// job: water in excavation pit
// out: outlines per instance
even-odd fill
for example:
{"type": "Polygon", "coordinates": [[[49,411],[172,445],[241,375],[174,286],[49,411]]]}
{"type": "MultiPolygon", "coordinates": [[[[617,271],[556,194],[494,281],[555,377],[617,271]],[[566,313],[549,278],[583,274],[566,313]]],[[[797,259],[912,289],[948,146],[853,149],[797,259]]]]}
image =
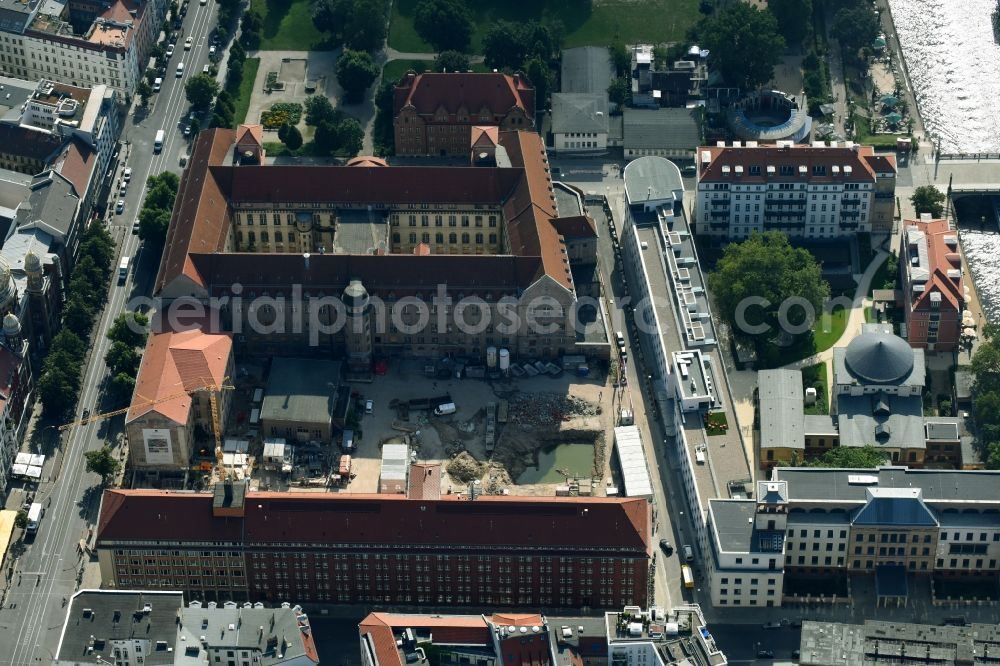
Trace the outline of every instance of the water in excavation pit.
{"type": "Polygon", "coordinates": [[[517,484],[562,483],[566,481],[566,477],[562,472],[581,477],[589,478],[592,474],[592,470],[594,463],[594,445],[590,443],[564,443],[538,451],[538,468],[528,467],[517,479],[517,484]]]}

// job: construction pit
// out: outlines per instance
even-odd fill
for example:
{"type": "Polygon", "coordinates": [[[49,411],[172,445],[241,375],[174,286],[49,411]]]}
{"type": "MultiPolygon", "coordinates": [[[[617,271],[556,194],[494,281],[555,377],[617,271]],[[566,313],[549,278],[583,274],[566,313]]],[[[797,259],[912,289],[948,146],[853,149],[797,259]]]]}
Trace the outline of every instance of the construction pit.
{"type": "Polygon", "coordinates": [[[508,380],[451,379],[434,381],[423,377],[418,363],[401,362],[370,384],[352,387],[375,405],[372,414],[362,414],[355,435],[356,449],[351,458],[354,477],[342,492],[392,492],[392,486],[381,480],[383,445],[404,443],[409,445],[410,462],[442,463],[441,494],[466,492],[476,480],[482,493],[525,495],[583,494],[604,495],[610,482],[608,462],[613,426],[612,389],[604,373],[584,378],[565,373],[558,377],[543,376],[508,380]],[[432,409],[445,399],[455,404],[455,413],[435,417],[432,409]]]}

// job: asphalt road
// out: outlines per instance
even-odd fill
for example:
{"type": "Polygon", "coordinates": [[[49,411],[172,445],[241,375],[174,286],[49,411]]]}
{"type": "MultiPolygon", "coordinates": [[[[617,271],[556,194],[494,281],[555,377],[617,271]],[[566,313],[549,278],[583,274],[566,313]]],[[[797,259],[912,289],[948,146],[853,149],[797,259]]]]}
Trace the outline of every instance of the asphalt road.
{"type": "MultiPolygon", "coordinates": [[[[114,423],[99,422],[73,428],[64,432],[57,475],[40,485],[35,499],[48,506],[37,535],[18,560],[4,608],[0,609],[0,664],[18,666],[52,662],[65,616],[61,600],[75,592],[83,561],[78,554],[78,545],[96,522],[99,505],[99,476],[84,472],[84,452],[100,448],[114,429],[120,429],[120,418],[114,423]]],[[[183,24],[184,35],[195,38],[191,51],[183,51],[183,39],[167,67],[161,91],[153,96],[148,111],[126,117],[119,159],[123,161],[113,175],[116,191],[122,167],[129,166],[133,171],[123,214],[111,214],[112,233],[119,242],[120,256],[134,257],[129,277],[121,282],[114,273],[108,300],[93,337],[90,362],[85,372],[76,419],[80,419],[85,408],[97,412],[121,407],[103,402],[101,386],[107,373],[103,358],[110,344],[105,336],[110,324],[133,296],[149,293],[160,257],[144,256],[138,237],[130,232],[144,195],[147,178],[166,170],[180,173],[179,158],[188,152],[188,143],[177,123],[189,112],[183,85],[190,75],[200,72],[208,60],[208,34],[215,21],[216,2],[202,6],[193,1],[183,24]],[[166,131],[165,143],[159,155],[153,152],[154,137],[158,129],[166,131]],[[175,67],[181,60],[186,64],[183,78],[175,78],[175,67]]],[[[111,212],[118,197],[115,192],[110,199],[111,212]]]]}

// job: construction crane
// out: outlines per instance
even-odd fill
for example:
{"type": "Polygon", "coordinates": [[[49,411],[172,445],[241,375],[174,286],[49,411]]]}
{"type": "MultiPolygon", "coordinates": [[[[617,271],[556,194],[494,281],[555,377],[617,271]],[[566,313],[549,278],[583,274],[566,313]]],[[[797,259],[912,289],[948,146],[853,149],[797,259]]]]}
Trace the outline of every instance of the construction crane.
{"type": "Polygon", "coordinates": [[[145,399],[133,403],[126,407],[111,411],[88,416],[82,419],[59,426],[58,430],[63,431],[76,426],[85,425],[126,413],[133,408],[140,409],[184,397],[190,397],[195,393],[205,391],[209,392],[210,408],[215,439],[216,458],[221,461],[222,451],[222,433],[221,418],[218,406],[218,393],[225,390],[235,390],[235,386],[224,383],[229,378],[225,378],[221,384],[207,383],[184,391],[153,399],[145,399]]]}

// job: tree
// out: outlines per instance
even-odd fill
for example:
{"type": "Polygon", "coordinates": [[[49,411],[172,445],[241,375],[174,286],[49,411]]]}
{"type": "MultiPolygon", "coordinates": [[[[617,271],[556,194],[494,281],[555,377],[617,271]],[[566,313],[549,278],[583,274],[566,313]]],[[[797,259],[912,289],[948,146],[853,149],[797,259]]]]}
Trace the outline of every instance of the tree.
{"type": "Polygon", "coordinates": [[[385,10],[386,4],[380,0],[354,0],[350,19],[344,28],[344,43],[352,49],[368,51],[375,51],[382,47],[386,37],[386,19],[385,10]]]}
{"type": "Polygon", "coordinates": [[[788,44],[795,45],[801,44],[810,30],[813,9],[812,0],[768,0],[768,9],[775,17],[780,32],[788,44]]]}
{"type": "Polygon", "coordinates": [[[296,126],[287,124],[283,126],[285,133],[284,138],[279,139],[291,150],[297,150],[303,145],[303,138],[300,132],[296,126]]]}
{"type": "Polygon", "coordinates": [[[704,18],[696,25],[692,35],[701,46],[710,50],[711,63],[721,73],[727,84],[745,89],[757,89],[772,80],[774,67],[779,61],[785,46],[785,40],[778,34],[776,19],[769,11],[762,11],[747,3],[735,2],[715,14],[704,18]]]}
{"type": "Polygon", "coordinates": [[[613,80],[608,89],[609,102],[618,105],[620,114],[622,107],[628,103],[631,98],[631,84],[629,79],[624,77],[620,77],[613,80]]]}
{"type": "Polygon", "coordinates": [[[853,6],[841,9],[834,15],[830,30],[831,34],[840,41],[841,45],[850,52],[856,53],[860,48],[871,45],[874,40],[878,37],[880,29],[878,15],[872,11],[870,6],[864,3],[859,3],[853,6]]]}
{"type": "Polygon", "coordinates": [[[350,157],[356,156],[361,150],[363,146],[364,134],[364,130],[357,119],[348,116],[343,119],[337,128],[339,147],[339,152],[344,155],[350,157]]]}
{"type": "Polygon", "coordinates": [[[119,373],[110,377],[108,381],[108,388],[117,400],[123,401],[131,397],[134,391],[135,385],[134,374],[123,373],[119,373]]]}
{"type": "Polygon", "coordinates": [[[22,509],[17,512],[15,516],[15,526],[20,529],[26,528],[28,521],[28,512],[22,509]]]}
{"type": "Polygon", "coordinates": [[[621,42],[616,42],[608,46],[609,56],[616,70],[618,76],[626,76],[630,75],[632,54],[628,48],[621,42]]]}
{"type": "Polygon", "coordinates": [[[115,478],[121,466],[109,446],[105,445],[101,449],[85,452],[86,468],[87,472],[97,473],[101,478],[102,486],[108,486],[115,478]]]}
{"type": "Polygon", "coordinates": [[[57,350],[58,353],[65,352],[70,358],[82,360],[85,353],[85,345],[81,338],[67,328],[62,328],[53,338],[50,350],[57,350]]]}
{"type": "Polygon", "coordinates": [[[453,50],[446,50],[439,53],[435,59],[433,69],[437,72],[467,72],[470,68],[470,61],[468,56],[461,52],[453,50]]]}
{"type": "Polygon", "coordinates": [[[554,74],[548,64],[536,55],[525,62],[524,69],[526,76],[535,88],[535,101],[536,107],[544,108],[551,90],[554,83],[554,74]]]}
{"type": "Polygon", "coordinates": [[[310,126],[318,126],[321,122],[333,120],[336,116],[336,112],[329,99],[323,95],[312,95],[306,99],[304,103],[306,124],[310,126]]]}
{"type": "Polygon", "coordinates": [[[856,469],[874,469],[887,463],[888,459],[886,453],[871,445],[867,445],[861,448],[838,446],[827,451],[820,457],[807,465],[817,467],[851,468],[856,469]]]}
{"type": "Polygon", "coordinates": [[[172,213],[168,210],[153,208],[145,208],[140,212],[139,219],[139,236],[141,240],[157,247],[161,247],[165,241],[172,213]]]}
{"type": "Polygon", "coordinates": [[[82,339],[88,338],[91,330],[93,320],[95,315],[95,311],[91,303],[74,293],[69,298],[63,310],[63,324],[71,331],[82,339]]]}
{"type": "Polygon", "coordinates": [[[483,37],[482,48],[486,65],[491,68],[515,68],[520,66],[524,61],[527,55],[527,49],[524,42],[523,31],[522,27],[517,24],[506,21],[495,21],[483,37]]]}
{"type": "Polygon", "coordinates": [[[208,74],[200,73],[189,78],[185,85],[185,90],[187,99],[196,109],[208,109],[219,90],[218,82],[208,74]]]}
{"type": "Polygon", "coordinates": [[[136,348],[144,345],[147,337],[149,322],[149,317],[141,312],[126,311],[117,316],[107,332],[107,338],[113,342],[121,342],[131,347],[136,348]]]}
{"type": "Polygon", "coordinates": [[[918,217],[924,213],[928,213],[934,218],[941,218],[944,214],[944,205],[947,196],[933,185],[917,186],[910,200],[918,217]]]}
{"type": "Polygon", "coordinates": [[[122,342],[116,341],[110,347],[105,357],[105,362],[107,366],[113,374],[123,373],[130,373],[135,374],[138,369],[140,360],[140,355],[135,348],[122,342]]]}
{"type": "Polygon", "coordinates": [[[371,55],[367,52],[345,49],[338,60],[336,66],[336,75],[338,82],[344,91],[347,98],[353,101],[360,101],[363,94],[378,77],[378,69],[371,55]]]}
{"type": "MultiPolygon", "coordinates": [[[[822,278],[819,263],[806,249],[792,247],[784,233],[773,231],[755,235],[741,243],[730,243],[709,276],[709,285],[724,316],[731,324],[734,333],[746,336],[774,336],[781,328],[778,312],[780,307],[791,299],[801,299],[817,318],[821,314],[823,305],[830,293],[829,286],[822,278]],[[756,330],[758,324],[763,324],[765,330],[756,330]]],[[[804,306],[794,305],[786,312],[789,325],[798,325],[804,322],[807,314],[804,306]]]]}
{"type": "Polygon", "coordinates": [[[421,0],[417,3],[414,13],[414,27],[419,35],[434,47],[435,51],[453,50],[466,51],[469,47],[473,30],[473,23],[470,15],[462,0],[421,0]]]}
{"type": "Polygon", "coordinates": [[[145,78],[138,83],[136,90],[136,94],[141,98],[141,104],[143,107],[147,106],[150,98],[153,93],[152,88],[145,78]]]}
{"type": "Polygon", "coordinates": [[[73,378],[69,372],[61,369],[54,369],[43,372],[38,381],[38,392],[47,416],[62,417],[75,404],[78,387],[74,385],[73,378]]]}
{"type": "Polygon", "coordinates": [[[254,50],[259,48],[262,39],[261,35],[263,28],[263,20],[258,11],[251,9],[243,14],[241,21],[241,32],[240,41],[247,50],[254,50]]]}

